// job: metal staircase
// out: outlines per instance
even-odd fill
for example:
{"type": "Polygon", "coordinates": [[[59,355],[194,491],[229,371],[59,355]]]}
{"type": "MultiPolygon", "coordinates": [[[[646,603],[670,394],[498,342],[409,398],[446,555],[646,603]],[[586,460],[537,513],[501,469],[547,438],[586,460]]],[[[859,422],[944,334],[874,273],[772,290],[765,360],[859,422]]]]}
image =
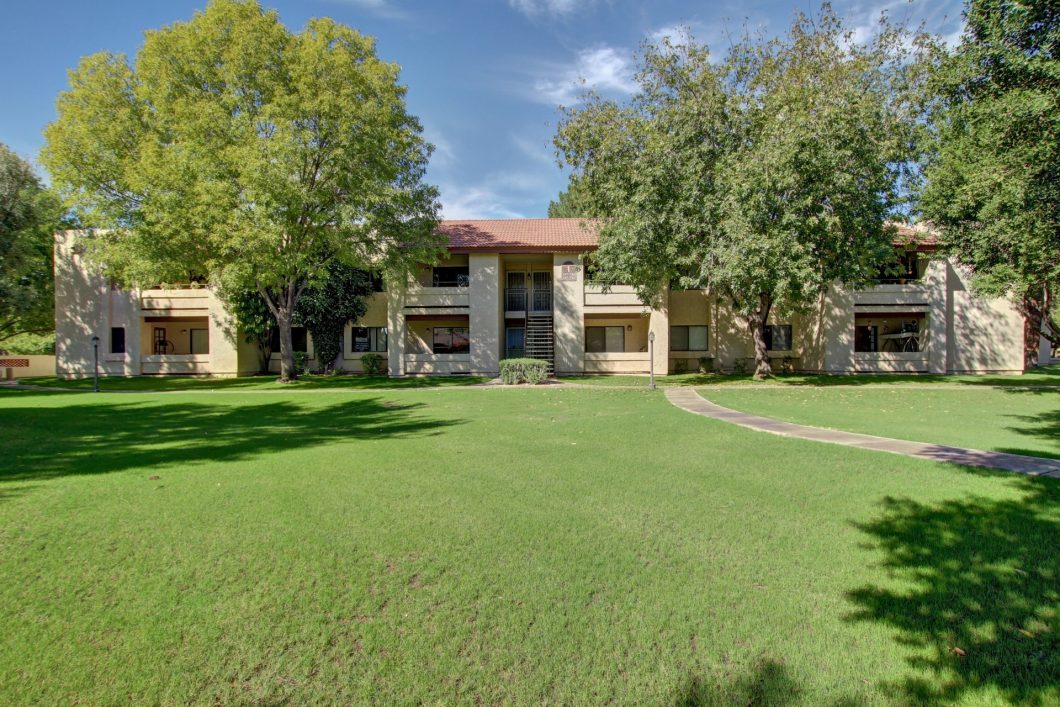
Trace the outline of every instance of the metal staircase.
{"type": "Polygon", "coordinates": [[[526,322],[525,345],[526,357],[535,359],[546,360],[549,365],[549,372],[554,374],[554,342],[553,319],[551,311],[547,312],[528,312],[526,322]]]}

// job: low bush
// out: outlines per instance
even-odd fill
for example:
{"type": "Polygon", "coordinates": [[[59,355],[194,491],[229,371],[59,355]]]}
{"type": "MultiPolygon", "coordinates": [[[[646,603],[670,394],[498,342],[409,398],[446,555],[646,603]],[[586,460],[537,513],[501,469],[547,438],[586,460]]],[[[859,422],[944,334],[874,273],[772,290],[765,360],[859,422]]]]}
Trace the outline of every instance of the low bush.
{"type": "Polygon", "coordinates": [[[505,359],[500,362],[500,379],[505,384],[512,384],[527,383],[532,385],[540,383],[548,378],[548,362],[543,360],[528,358],[515,358],[513,359],[505,359]]]}
{"type": "Polygon", "coordinates": [[[379,353],[364,353],[360,359],[364,372],[369,375],[381,375],[384,371],[384,359],[379,353]]]}

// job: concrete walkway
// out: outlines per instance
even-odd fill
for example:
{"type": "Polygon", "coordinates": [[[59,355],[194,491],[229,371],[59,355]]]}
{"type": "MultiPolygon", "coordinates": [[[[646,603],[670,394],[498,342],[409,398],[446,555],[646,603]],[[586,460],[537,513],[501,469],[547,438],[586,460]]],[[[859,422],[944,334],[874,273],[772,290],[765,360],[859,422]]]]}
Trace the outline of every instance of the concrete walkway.
{"type": "Polygon", "coordinates": [[[1004,470],[1027,475],[1060,478],[1060,461],[1036,457],[955,447],[847,432],[791,423],[732,410],[707,401],[692,388],[672,388],[665,391],[666,397],[672,404],[689,412],[728,422],[751,429],[784,436],[900,454],[934,461],[1004,470]]]}

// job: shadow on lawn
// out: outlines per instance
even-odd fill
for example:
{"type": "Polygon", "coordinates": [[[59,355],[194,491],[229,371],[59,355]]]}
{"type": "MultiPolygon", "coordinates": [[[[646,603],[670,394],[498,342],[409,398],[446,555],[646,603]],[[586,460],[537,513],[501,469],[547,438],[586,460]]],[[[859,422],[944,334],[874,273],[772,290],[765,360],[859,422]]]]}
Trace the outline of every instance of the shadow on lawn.
{"type": "Polygon", "coordinates": [[[865,586],[847,593],[858,609],[849,620],[882,622],[896,630],[899,641],[915,651],[908,663],[922,675],[884,686],[898,703],[947,704],[981,693],[997,692],[1007,701],[1042,705],[1060,697],[1060,553],[1056,542],[1060,536],[1060,484],[1049,479],[1015,480],[1024,491],[1023,498],[1000,500],[975,496],[929,504],[906,498],[885,498],[881,517],[856,527],[872,539],[870,546],[883,552],[883,565],[896,583],[891,586],[865,586]]]}
{"type": "Polygon", "coordinates": [[[91,403],[48,407],[22,407],[0,408],[0,426],[13,443],[8,446],[0,472],[0,482],[22,481],[74,474],[94,474],[134,469],[153,470],[164,466],[233,461],[345,440],[368,440],[439,434],[444,428],[461,423],[453,419],[441,420],[417,414],[424,404],[398,404],[378,397],[350,399],[338,398],[334,404],[305,407],[290,400],[270,401],[271,395],[229,406],[215,399],[210,402],[125,402],[124,396],[106,396],[91,403]]]}
{"type": "MultiPolygon", "coordinates": [[[[1007,428],[1022,435],[1042,438],[1054,448],[1049,450],[1028,450],[1009,448],[997,450],[1018,454],[1027,454],[1037,456],[1047,456],[1060,459],[1060,407],[1033,415],[1012,415],[1008,417],[1020,421],[1020,426],[1011,426],[1007,428]]],[[[1060,406],[1060,395],[1056,401],[1060,406]]]]}
{"type": "MultiPolygon", "coordinates": [[[[677,707],[704,707],[742,705],[767,705],[771,707],[780,707],[804,703],[805,691],[782,661],[760,657],[745,674],[730,675],[714,680],[696,675],[691,676],[679,686],[672,700],[667,702],[677,707]]],[[[840,699],[831,705],[854,705],[857,701],[840,699]]]]}

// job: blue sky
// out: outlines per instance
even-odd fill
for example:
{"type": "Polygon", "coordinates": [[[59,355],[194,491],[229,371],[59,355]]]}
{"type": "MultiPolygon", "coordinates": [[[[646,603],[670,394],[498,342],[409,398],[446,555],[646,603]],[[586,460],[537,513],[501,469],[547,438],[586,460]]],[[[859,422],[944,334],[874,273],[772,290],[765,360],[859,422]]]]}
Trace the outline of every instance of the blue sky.
{"type": "MultiPolygon", "coordinates": [[[[717,51],[725,51],[729,37],[747,25],[773,35],[784,32],[796,10],[817,11],[817,0],[763,0],[707,2],[589,0],[264,0],[264,6],[276,8],[288,28],[300,29],[309,17],[328,15],[377,38],[380,57],[401,64],[410,110],[421,118],[427,136],[436,146],[428,178],[440,188],[445,218],[533,217],[546,215],[548,202],[566,185],[566,174],[557,166],[551,142],[558,116],[555,104],[576,102],[581,78],[608,95],[620,98],[631,90],[635,50],[645,40],[683,25],[717,51]]],[[[41,129],[54,118],[54,97],[66,86],[66,73],[84,55],[106,50],[135,54],[145,30],[190,18],[207,0],[79,0],[23,2],[7,1],[0,16],[0,140],[28,159],[35,158],[42,144],[41,129]]],[[[835,0],[835,8],[860,35],[870,32],[881,12],[954,40],[961,26],[960,0],[835,0]]]]}

